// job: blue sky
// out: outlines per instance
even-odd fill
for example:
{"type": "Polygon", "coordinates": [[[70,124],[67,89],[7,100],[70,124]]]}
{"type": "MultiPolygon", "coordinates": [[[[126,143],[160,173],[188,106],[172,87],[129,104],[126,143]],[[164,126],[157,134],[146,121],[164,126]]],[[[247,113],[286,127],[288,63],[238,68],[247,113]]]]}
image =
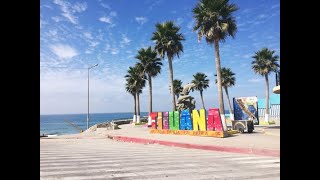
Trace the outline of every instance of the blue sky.
{"type": "MultiPolygon", "coordinates": [[[[204,91],[204,99],[206,107],[219,107],[217,87],[214,83],[215,66],[214,55],[214,47],[206,43],[204,39],[198,43],[196,32],[191,31],[194,24],[192,10],[198,1],[194,0],[181,0],[177,1],[165,0],[92,0],[88,1],[74,0],[67,1],[63,0],[40,0],[40,114],[54,114],[87,113],[87,67],[99,63],[98,67],[90,70],[90,113],[133,112],[133,97],[124,90],[125,81],[124,76],[129,66],[133,66],[137,61],[134,57],[139,49],[155,45],[150,39],[155,29],[155,23],[172,20],[181,27],[181,31],[186,39],[183,43],[184,51],[179,58],[175,57],[173,63],[174,79],[181,79],[184,84],[191,82],[193,73],[202,72],[207,74],[210,81],[210,87],[204,91]]],[[[236,85],[229,89],[230,97],[251,96],[265,97],[265,81],[262,76],[254,74],[251,68],[252,55],[263,47],[267,47],[273,50],[280,56],[280,0],[242,0],[236,1],[232,1],[241,8],[235,13],[238,29],[235,39],[229,38],[224,43],[220,43],[221,66],[231,68],[236,75],[236,85]]],[[[153,111],[166,111],[171,109],[171,98],[169,90],[169,73],[167,57],[163,61],[162,73],[153,80],[153,111]]],[[[147,85],[140,98],[141,104],[141,111],[148,111],[149,94],[147,85]]],[[[197,100],[196,106],[199,110],[202,106],[198,91],[189,93],[197,100]]],[[[275,74],[270,74],[270,95],[275,84],[275,74]]],[[[224,109],[228,109],[227,104],[224,109]]]]}

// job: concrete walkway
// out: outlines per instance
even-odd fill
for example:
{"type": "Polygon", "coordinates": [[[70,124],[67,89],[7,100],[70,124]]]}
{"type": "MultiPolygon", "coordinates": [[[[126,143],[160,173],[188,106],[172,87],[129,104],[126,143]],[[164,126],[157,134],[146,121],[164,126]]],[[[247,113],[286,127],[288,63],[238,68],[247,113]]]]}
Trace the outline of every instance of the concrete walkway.
{"type": "Polygon", "coordinates": [[[280,159],[275,157],[258,156],[233,153],[217,152],[201,150],[162,146],[153,144],[145,145],[133,143],[124,143],[111,140],[107,138],[95,136],[83,136],[80,138],[69,136],[68,140],[66,136],[47,138],[40,138],[40,179],[47,180],[88,180],[99,179],[103,180],[108,179],[126,180],[141,179],[160,180],[164,179],[168,180],[185,179],[191,180],[234,179],[252,179],[275,180],[280,179],[280,159]]]}
{"type": "Polygon", "coordinates": [[[58,138],[108,138],[120,141],[131,142],[146,144],[158,144],[163,145],[206,150],[219,151],[232,152],[237,153],[252,154],[269,156],[280,157],[280,126],[268,127],[255,127],[254,132],[250,134],[246,133],[242,134],[235,134],[230,137],[225,138],[207,137],[180,135],[154,134],[150,134],[149,131],[150,129],[143,125],[136,126],[131,124],[127,124],[118,126],[122,129],[114,130],[109,130],[105,128],[99,128],[94,132],[88,132],[80,134],[74,135],[68,135],[57,137],[58,138]]]}

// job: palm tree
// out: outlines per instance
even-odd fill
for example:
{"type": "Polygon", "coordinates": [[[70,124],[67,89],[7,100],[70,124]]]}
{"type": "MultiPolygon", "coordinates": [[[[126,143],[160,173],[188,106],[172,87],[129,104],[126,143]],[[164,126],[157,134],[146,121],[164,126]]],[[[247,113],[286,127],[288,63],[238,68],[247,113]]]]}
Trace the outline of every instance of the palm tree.
{"type": "MultiPolygon", "coordinates": [[[[178,100],[180,93],[181,92],[183,88],[182,85],[182,81],[178,79],[174,79],[173,82],[173,89],[174,93],[177,98],[177,100],[178,100]]],[[[171,87],[169,84],[169,89],[171,93],[171,87]]]]}
{"type": "Polygon", "coordinates": [[[256,60],[252,61],[252,68],[255,73],[264,76],[266,81],[266,107],[265,118],[265,122],[268,122],[269,118],[269,84],[268,75],[272,72],[276,72],[277,68],[280,67],[278,63],[277,62],[279,58],[279,56],[278,55],[274,55],[275,51],[271,50],[270,50],[267,48],[263,48],[259,51],[257,53],[256,51],[254,56],[251,57],[255,59],[256,60]]]}
{"type": "Polygon", "coordinates": [[[205,109],[205,107],[203,99],[203,90],[209,87],[209,79],[206,79],[207,77],[208,76],[203,73],[202,73],[199,72],[192,76],[195,78],[192,81],[192,83],[196,84],[195,85],[194,89],[200,91],[200,95],[202,103],[203,109],[205,109]]]}
{"type": "Polygon", "coordinates": [[[214,44],[215,53],[216,71],[218,82],[217,84],[218,88],[219,103],[220,111],[221,116],[224,130],[227,129],[225,117],[223,96],[221,80],[220,53],[219,55],[219,41],[224,42],[229,35],[234,38],[237,28],[235,19],[232,15],[232,13],[239,9],[235,4],[229,3],[229,0],[201,0],[198,2],[193,10],[194,16],[196,22],[193,30],[196,31],[198,30],[198,40],[200,41],[203,36],[208,44],[214,44]]]}
{"type": "Polygon", "coordinates": [[[142,93],[142,89],[145,85],[145,81],[146,77],[145,76],[142,72],[143,72],[141,68],[140,67],[136,65],[135,67],[129,67],[128,73],[125,77],[128,85],[129,85],[129,88],[133,89],[135,93],[137,105],[137,123],[140,123],[140,103],[139,98],[140,90],[142,93]]]}
{"type": "Polygon", "coordinates": [[[277,69],[276,74],[276,86],[280,85],[280,69],[277,69]]]}
{"type": "MultiPolygon", "coordinates": [[[[147,79],[149,83],[149,113],[153,112],[152,111],[152,78],[157,76],[161,72],[161,68],[162,64],[161,59],[157,57],[157,52],[150,47],[152,46],[150,46],[146,49],[142,48],[138,51],[138,55],[135,58],[139,60],[141,62],[137,63],[137,66],[141,66],[140,67],[147,76],[147,79]]],[[[149,116],[148,121],[148,125],[151,125],[151,119],[149,116]]]]}
{"type": "MultiPolygon", "coordinates": [[[[233,120],[234,120],[234,117],[232,109],[228,92],[228,87],[234,86],[235,84],[236,78],[234,77],[235,73],[232,72],[230,68],[221,67],[221,79],[222,87],[224,88],[226,96],[227,96],[228,103],[230,114],[230,119],[233,120]]],[[[215,82],[216,84],[217,82],[217,78],[215,82]]],[[[217,76],[216,74],[215,76],[217,76]]]]}
{"type": "Polygon", "coordinates": [[[168,63],[169,63],[171,91],[172,99],[172,109],[174,112],[176,108],[175,105],[176,105],[173,87],[173,70],[172,63],[173,57],[176,55],[179,59],[180,52],[183,52],[183,46],[181,42],[181,41],[185,40],[183,35],[179,32],[180,28],[173,23],[173,21],[169,21],[161,24],[159,23],[156,24],[156,30],[153,34],[152,38],[150,39],[156,42],[155,48],[160,57],[160,58],[164,59],[164,58],[167,53],[168,63]]]}
{"type": "MultiPolygon", "coordinates": [[[[127,79],[127,83],[125,85],[126,87],[125,88],[127,92],[131,94],[134,98],[134,109],[133,122],[135,123],[137,118],[136,103],[137,105],[136,100],[136,96],[135,87],[134,89],[131,83],[130,85],[130,83],[127,79]]],[[[141,90],[137,93],[141,94],[142,92],[142,90],[141,90]]]]}

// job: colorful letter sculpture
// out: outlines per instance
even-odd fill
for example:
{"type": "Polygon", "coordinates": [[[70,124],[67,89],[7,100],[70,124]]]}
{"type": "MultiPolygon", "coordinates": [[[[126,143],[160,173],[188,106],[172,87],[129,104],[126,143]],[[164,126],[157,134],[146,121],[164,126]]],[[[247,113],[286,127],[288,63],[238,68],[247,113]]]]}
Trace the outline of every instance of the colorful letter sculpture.
{"type": "Polygon", "coordinates": [[[213,111],[214,123],[215,131],[223,131],[221,119],[219,109],[217,108],[213,108],[212,111],[213,111]]]}
{"type": "Polygon", "coordinates": [[[188,135],[204,136],[225,137],[225,133],[223,132],[223,128],[220,115],[218,108],[212,108],[208,110],[208,117],[206,120],[206,113],[205,109],[196,110],[192,110],[192,115],[189,110],[166,112],[153,112],[148,115],[151,117],[152,123],[152,128],[149,133],[171,134],[188,135]]]}
{"type": "Polygon", "coordinates": [[[150,113],[149,115],[151,118],[152,125],[152,129],[157,129],[156,125],[156,121],[157,113],[155,112],[150,113]]]}
{"type": "Polygon", "coordinates": [[[192,112],[193,116],[193,130],[197,130],[206,131],[206,120],[205,111],[204,109],[200,109],[200,116],[197,110],[193,110],[192,112]]]}
{"type": "Polygon", "coordinates": [[[158,112],[157,125],[157,129],[163,129],[162,118],[162,112],[158,112]]]}
{"type": "Polygon", "coordinates": [[[169,119],[169,113],[167,112],[163,112],[163,129],[169,129],[169,122],[168,117],[169,119]]]}
{"type": "Polygon", "coordinates": [[[184,110],[181,112],[180,125],[180,130],[192,130],[191,116],[189,110],[184,110]]]}

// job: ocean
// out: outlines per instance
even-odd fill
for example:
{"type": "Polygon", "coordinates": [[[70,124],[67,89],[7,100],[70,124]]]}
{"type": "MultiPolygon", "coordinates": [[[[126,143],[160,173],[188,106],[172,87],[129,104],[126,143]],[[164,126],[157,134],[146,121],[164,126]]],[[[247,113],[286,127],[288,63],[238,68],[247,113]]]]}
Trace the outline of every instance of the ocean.
{"type": "MultiPolygon", "coordinates": [[[[64,120],[66,120],[74,124],[84,130],[86,130],[87,123],[86,118],[87,120],[87,114],[62,114],[60,115],[40,115],[40,134],[52,135],[56,135],[71,134],[79,133],[79,130],[71,125],[67,122],[64,120]]],[[[118,119],[128,119],[133,117],[133,113],[132,112],[130,113],[91,113],[90,116],[89,123],[89,127],[99,123],[107,122],[118,119]]],[[[140,115],[141,117],[149,115],[148,114],[148,112],[141,112],[140,115]]],[[[228,116],[229,110],[225,110],[226,116],[227,118],[228,116]]]]}
{"type": "MultiPolygon", "coordinates": [[[[70,134],[79,133],[79,130],[74,127],[65,121],[66,120],[74,124],[84,130],[86,130],[87,122],[87,114],[63,114],[59,115],[40,115],[40,134],[53,135],[57,135],[70,134]]],[[[133,113],[90,113],[89,126],[90,127],[96,124],[100,123],[107,122],[118,119],[128,119],[133,117],[133,113]]],[[[148,112],[141,112],[140,115],[141,117],[149,115],[148,114],[148,112]]]]}

